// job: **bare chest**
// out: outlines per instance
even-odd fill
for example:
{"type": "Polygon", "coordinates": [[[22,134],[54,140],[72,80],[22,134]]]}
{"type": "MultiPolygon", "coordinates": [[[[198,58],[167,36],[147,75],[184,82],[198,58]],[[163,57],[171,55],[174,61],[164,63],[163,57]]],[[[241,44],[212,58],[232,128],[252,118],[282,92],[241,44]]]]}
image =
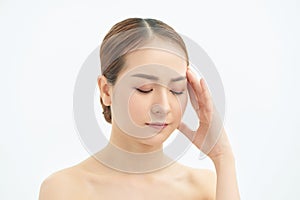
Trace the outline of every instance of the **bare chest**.
{"type": "Polygon", "coordinates": [[[196,189],[196,187],[191,186],[188,182],[184,181],[149,181],[117,180],[111,180],[107,181],[104,181],[100,183],[90,185],[88,192],[89,199],[98,199],[96,200],[104,199],[117,200],[121,199],[140,200],[161,200],[170,199],[174,200],[178,200],[187,199],[192,200],[194,199],[201,200],[201,191],[196,189]]]}

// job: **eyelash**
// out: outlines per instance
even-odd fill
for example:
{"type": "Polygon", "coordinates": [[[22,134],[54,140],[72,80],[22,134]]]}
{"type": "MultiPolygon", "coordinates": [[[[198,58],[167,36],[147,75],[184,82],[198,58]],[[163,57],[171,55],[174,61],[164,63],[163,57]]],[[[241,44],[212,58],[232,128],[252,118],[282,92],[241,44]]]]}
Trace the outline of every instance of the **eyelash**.
{"type": "MultiPolygon", "coordinates": [[[[152,90],[153,92],[153,89],[147,90],[147,91],[139,89],[140,88],[135,88],[136,90],[142,93],[146,94],[151,92],[152,90]]],[[[180,95],[184,93],[182,92],[178,92],[170,90],[170,92],[171,92],[175,95],[180,95]]]]}

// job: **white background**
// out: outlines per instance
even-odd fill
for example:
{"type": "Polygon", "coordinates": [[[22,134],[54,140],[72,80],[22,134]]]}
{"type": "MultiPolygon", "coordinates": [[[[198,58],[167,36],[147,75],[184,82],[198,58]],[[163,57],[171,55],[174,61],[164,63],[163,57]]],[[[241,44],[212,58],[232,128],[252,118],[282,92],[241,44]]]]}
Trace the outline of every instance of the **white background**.
{"type": "MultiPolygon", "coordinates": [[[[103,37],[114,24],[129,17],[157,18],[172,26],[175,30],[194,40],[205,50],[215,63],[224,84],[227,102],[226,127],[236,157],[238,181],[242,199],[256,200],[265,199],[300,199],[299,180],[300,176],[299,143],[300,136],[298,118],[299,110],[299,54],[300,48],[299,13],[300,3],[295,0],[243,1],[239,0],[217,1],[161,1],[152,0],[147,2],[137,1],[52,1],[45,2],[29,0],[25,1],[1,0],[0,5],[0,81],[1,96],[0,185],[0,199],[37,199],[41,182],[53,172],[76,164],[90,156],[82,145],[74,127],[72,106],[74,85],[79,69],[86,58],[100,43],[103,37]]],[[[180,161],[186,165],[202,168],[213,168],[209,159],[197,160],[198,152],[194,147],[180,161]]]]}

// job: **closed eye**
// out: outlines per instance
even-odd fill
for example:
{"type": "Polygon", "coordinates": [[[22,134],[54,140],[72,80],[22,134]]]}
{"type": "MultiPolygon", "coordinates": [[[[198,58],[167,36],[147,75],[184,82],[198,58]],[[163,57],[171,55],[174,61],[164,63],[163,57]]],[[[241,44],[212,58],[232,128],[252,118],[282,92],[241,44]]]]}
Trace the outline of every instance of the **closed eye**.
{"type": "MultiPolygon", "coordinates": [[[[152,90],[153,92],[153,89],[147,90],[142,90],[138,88],[135,88],[138,92],[146,94],[151,92],[152,90]]],[[[175,95],[180,95],[184,93],[184,91],[179,92],[172,90],[169,91],[175,95]]]]}
{"type": "Polygon", "coordinates": [[[179,92],[171,90],[170,90],[173,94],[178,95],[183,94],[183,91],[179,92]]]}
{"type": "Polygon", "coordinates": [[[153,89],[147,90],[142,90],[138,88],[135,88],[136,90],[142,93],[148,93],[152,91],[153,91],[153,89]]]}

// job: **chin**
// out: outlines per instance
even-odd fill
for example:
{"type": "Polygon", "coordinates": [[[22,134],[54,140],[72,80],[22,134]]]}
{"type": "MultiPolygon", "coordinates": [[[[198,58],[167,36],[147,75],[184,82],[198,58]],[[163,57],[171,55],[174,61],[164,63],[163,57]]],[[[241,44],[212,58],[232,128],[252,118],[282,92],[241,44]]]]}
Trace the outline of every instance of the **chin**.
{"type": "Polygon", "coordinates": [[[176,129],[169,127],[171,129],[167,130],[168,129],[163,130],[160,132],[156,134],[155,135],[148,138],[140,139],[140,142],[143,144],[151,146],[159,146],[163,145],[163,144],[174,131],[176,129]]]}

